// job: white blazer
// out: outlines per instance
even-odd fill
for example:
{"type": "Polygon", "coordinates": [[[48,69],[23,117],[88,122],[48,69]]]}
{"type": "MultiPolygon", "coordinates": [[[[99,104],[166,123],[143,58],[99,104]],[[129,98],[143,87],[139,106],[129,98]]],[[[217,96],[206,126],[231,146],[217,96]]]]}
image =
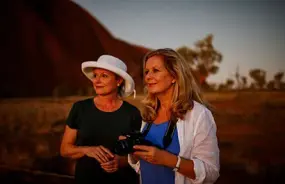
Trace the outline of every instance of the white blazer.
{"type": "MultiPolygon", "coordinates": [[[[195,181],[183,175],[178,172],[175,173],[175,184],[210,184],[215,182],[219,176],[219,151],[216,134],[216,125],[211,111],[201,104],[195,101],[193,109],[188,111],[185,116],[184,120],[178,118],[177,125],[178,137],[180,146],[180,150],[179,154],[182,158],[189,159],[193,160],[194,164],[194,171],[196,176],[195,181]]],[[[136,172],[140,173],[140,163],[134,160],[131,155],[128,155],[128,161],[131,166],[136,170],[136,172]]],[[[141,132],[146,123],[142,122],[141,132]]]]}

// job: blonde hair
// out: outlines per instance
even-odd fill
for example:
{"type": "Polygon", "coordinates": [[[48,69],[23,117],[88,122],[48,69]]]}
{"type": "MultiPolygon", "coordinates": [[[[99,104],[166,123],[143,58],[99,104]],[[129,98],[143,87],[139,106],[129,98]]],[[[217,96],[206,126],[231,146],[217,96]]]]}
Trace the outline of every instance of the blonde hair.
{"type": "MultiPolygon", "coordinates": [[[[191,71],[190,66],[180,54],[173,50],[168,48],[158,49],[150,52],[146,54],[143,60],[143,67],[145,70],[146,61],[150,58],[154,56],[161,56],[164,61],[164,65],[167,70],[176,80],[174,87],[174,92],[172,97],[171,118],[178,118],[183,119],[188,110],[192,109],[194,105],[193,100],[194,100],[202,104],[206,104],[205,103],[201,95],[200,89],[197,84],[191,71]]],[[[147,96],[145,98],[142,102],[143,103],[142,116],[143,120],[147,122],[152,122],[156,119],[158,110],[160,105],[158,98],[154,95],[147,92],[147,96]]],[[[143,72],[143,73],[145,78],[145,72],[143,72]]]]}

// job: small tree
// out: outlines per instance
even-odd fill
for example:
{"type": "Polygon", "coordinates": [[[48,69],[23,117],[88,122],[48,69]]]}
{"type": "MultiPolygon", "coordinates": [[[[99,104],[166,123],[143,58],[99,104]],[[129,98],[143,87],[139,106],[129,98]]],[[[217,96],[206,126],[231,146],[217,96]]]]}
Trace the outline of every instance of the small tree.
{"type": "Polygon", "coordinates": [[[274,81],[272,80],[268,82],[267,85],[267,89],[270,90],[275,90],[276,89],[275,86],[274,81]]]}
{"type": "Polygon", "coordinates": [[[252,69],[254,70],[250,70],[249,75],[254,81],[255,82],[251,85],[256,89],[263,89],[265,84],[266,84],[266,72],[264,70],[260,69],[252,69]]]}
{"type": "Polygon", "coordinates": [[[226,88],[225,84],[221,83],[220,85],[219,83],[218,90],[221,91],[222,91],[226,89],[226,88]]]}
{"type": "Polygon", "coordinates": [[[248,88],[247,87],[247,78],[245,76],[241,76],[242,85],[242,89],[248,88]]]}
{"type": "Polygon", "coordinates": [[[267,89],[272,90],[277,90],[284,89],[284,82],[282,81],[284,74],[284,72],[278,72],[274,75],[274,79],[269,81],[267,85],[267,89]]]}
{"type": "Polygon", "coordinates": [[[211,74],[217,74],[219,67],[216,65],[222,61],[222,54],[214,48],[213,43],[213,35],[211,34],[209,35],[208,35],[203,39],[196,42],[195,45],[194,49],[184,46],[177,49],[177,52],[182,55],[185,59],[190,65],[195,76],[198,82],[203,86],[207,86],[206,81],[207,77],[211,74]]]}
{"type": "Polygon", "coordinates": [[[282,78],[284,77],[284,73],[283,72],[279,72],[275,74],[274,77],[275,88],[277,89],[281,89],[282,87],[281,88],[282,84],[282,78]]]}
{"type": "Polygon", "coordinates": [[[227,90],[231,90],[233,88],[234,82],[232,79],[227,79],[225,86],[227,90]]]}

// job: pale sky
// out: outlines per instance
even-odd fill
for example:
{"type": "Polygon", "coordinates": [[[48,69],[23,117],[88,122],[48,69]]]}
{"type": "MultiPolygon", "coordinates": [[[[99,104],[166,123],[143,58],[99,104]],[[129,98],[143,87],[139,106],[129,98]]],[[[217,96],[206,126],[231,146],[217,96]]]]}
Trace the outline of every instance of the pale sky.
{"type": "Polygon", "coordinates": [[[73,0],[78,4],[84,8],[111,32],[115,36],[128,42],[154,49],[167,47],[175,49],[184,45],[192,47],[196,41],[203,38],[209,33],[214,34],[214,46],[224,55],[218,74],[209,77],[208,82],[223,82],[231,76],[232,79],[238,65],[241,74],[248,76],[249,69],[256,68],[260,68],[267,71],[267,80],[271,80],[274,73],[281,71],[285,72],[285,1],[281,0],[198,0],[195,1],[191,0],[73,0]]]}

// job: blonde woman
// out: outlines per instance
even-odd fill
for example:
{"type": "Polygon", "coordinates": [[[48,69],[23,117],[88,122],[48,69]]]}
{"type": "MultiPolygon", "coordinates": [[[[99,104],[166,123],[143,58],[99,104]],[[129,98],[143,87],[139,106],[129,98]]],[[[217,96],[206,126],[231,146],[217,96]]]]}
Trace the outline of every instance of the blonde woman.
{"type": "Polygon", "coordinates": [[[135,152],[129,156],[129,162],[141,176],[141,182],[144,184],[155,184],[160,183],[167,184],[214,183],[219,176],[219,151],[216,134],[216,125],[211,112],[205,105],[201,97],[199,89],[195,82],[189,66],[186,62],[178,53],[171,49],[158,49],[147,54],[144,59],[144,79],[147,91],[147,96],[143,102],[144,106],[142,114],[143,122],[142,129],[145,133],[145,139],[151,142],[155,146],[150,146],[138,145],[134,146],[135,152]]]}
{"type": "Polygon", "coordinates": [[[87,61],[82,64],[82,71],[87,78],[91,80],[96,93],[95,97],[90,98],[74,103],[67,119],[67,123],[62,141],[60,152],[62,156],[77,160],[75,171],[75,177],[76,183],[84,184],[105,183],[127,183],[132,184],[137,183],[138,179],[137,175],[129,166],[127,162],[127,157],[121,157],[114,154],[110,151],[115,144],[121,134],[132,131],[139,130],[141,126],[141,116],[139,110],[135,107],[127,102],[122,100],[122,98],[130,95],[134,89],[134,82],[132,78],[127,72],[127,68],[124,62],[117,58],[109,55],[103,55],[96,61],[87,61]]]}

